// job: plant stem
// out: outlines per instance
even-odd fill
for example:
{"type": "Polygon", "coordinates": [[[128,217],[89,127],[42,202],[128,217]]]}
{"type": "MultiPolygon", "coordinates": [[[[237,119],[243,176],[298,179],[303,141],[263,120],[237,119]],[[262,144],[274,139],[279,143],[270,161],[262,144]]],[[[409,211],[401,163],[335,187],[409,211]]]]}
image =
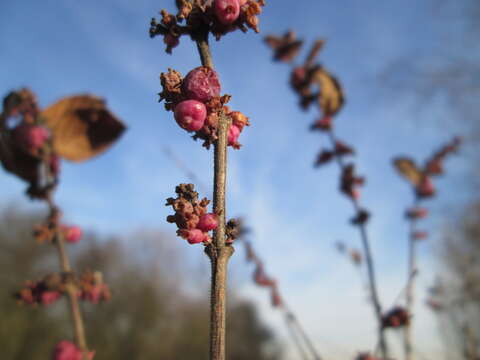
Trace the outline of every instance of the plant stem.
{"type": "MultiPolygon", "coordinates": [[[[405,297],[406,299],[406,311],[410,316],[412,313],[414,301],[414,287],[416,268],[416,242],[414,235],[417,222],[415,218],[411,218],[410,221],[409,237],[408,242],[408,270],[407,274],[408,278],[405,297]]],[[[410,320],[405,326],[404,331],[404,348],[405,360],[413,360],[413,348],[412,325],[410,320]]],[[[413,206],[413,210],[419,206],[419,200],[416,196],[413,206]]]]}
{"type": "MultiPolygon", "coordinates": [[[[378,293],[378,287],[376,282],[376,278],[372,254],[371,252],[370,243],[365,223],[360,223],[358,226],[362,243],[363,250],[367,267],[368,279],[373,308],[377,321],[379,346],[384,360],[388,359],[388,346],[385,338],[384,329],[382,322],[382,309],[378,293]]],[[[357,199],[350,197],[353,206],[356,213],[359,214],[361,210],[360,204],[357,199]]],[[[336,146],[336,138],[332,129],[327,132],[333,148],[336,146]]],[[[341,156],[336,155],[335,158],[342,172],[345,167],[345,165],[341,156]]]]}
{"type": "MultiPolygon", "coordinates": [[[[75,345],[83,352],[83,360],[87,360],[87,356],[86,354],[88,349],[86,339],[84,325],[78,299],[76,286],[71,283],[67,283],[66,287],[66,291],[68,299],[70,312],[73,324],[74,336],[75,345]]],[[[66,274],[71,274],[72,271],[68,255],[66,251],[63,237],[59,230],[57,230],[54,240],[58,253],[60,265],[62,272],[66,274]]],[[[47,198],[47,202],[51,213],[57,209],[56,205],[54,203],[50,192],[47,198]]]]}
{"type": "MultiPolygon", "coordinates": [[[[205,249],[210,258],[212,267],[211,288],[210,342],[210,360],[225,360],[226,324],[226,290],[227,268],[228,261],[234,251],[233,247],[225,244],[226,238],[226,220],[225,199],[227,167],[227,134],[231,123],[231,119],[222,113],[219,119],[217,132],[218,138],[214,145],[214,178],[213,201],[213,209],[218,217],[218,225],[213,235],[213,242],[205,249]]],[[[213,64],[208,42],[208,33],[205,33],[196,41],[202,64],[213,69],[213,64]]]]}

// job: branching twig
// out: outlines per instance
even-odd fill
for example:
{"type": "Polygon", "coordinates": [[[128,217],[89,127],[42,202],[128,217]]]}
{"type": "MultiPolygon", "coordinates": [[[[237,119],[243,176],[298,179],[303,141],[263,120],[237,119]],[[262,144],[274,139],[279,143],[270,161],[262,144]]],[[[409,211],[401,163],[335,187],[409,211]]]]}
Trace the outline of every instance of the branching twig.
{"type": "MultiPolygon", "coordinates": [[[[379,298],[377,287],[374,265],[367,231],[365,222],[360,222],[358,226],[362,243],[363,250],[367,267],[368,280],[372,302],[378,326],[378,332],[379,346],[384,359],[388,359],[388,347],[385,339],[384,328],[382,324],[382,307],[379,298]]],[[[331,143],[332,148],[336,148],[337,141],[336,136],[331,128],[327,133],[331,143]]],[[[355,197],[350,197],[354,209],[358,216],[362,210],[358,201],[355,197]]],[[[345,169],[345,165],[341,156],[336,155],[335,158],[341,172],[345,169]]]]}

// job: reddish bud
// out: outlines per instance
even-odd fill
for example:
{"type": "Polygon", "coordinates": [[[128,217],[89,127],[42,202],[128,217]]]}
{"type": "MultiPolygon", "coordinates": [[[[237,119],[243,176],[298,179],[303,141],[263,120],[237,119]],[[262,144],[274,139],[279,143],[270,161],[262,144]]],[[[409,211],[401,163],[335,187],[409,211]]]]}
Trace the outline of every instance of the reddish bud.
{"type": "Polygon", "coordinates": [[[197,228],[205,232],[207,232],[216,229],[218,225],[218,220],[217,215],[212,213],[208,213],[200,217],[199,224],[198,222],[197,228]]]}
{"type": "Polygon", "coordinates": [[[424,218],[428,216],[428,209],[420,207],[415,207],[417,208],[412,208],[408,210],[407,209],[406,216],[407,218],[414,219],[420,219],[424,218]]]}
{"type": "Polygon", "coordinates": [[[203,127],[207,114],[206,108],[204,104],[196,100],[186,100],[179,103],[175,108],[174,115],[176,120],[180,127],[190,132],[199,130],[203,127]]]}
{"type": "Polygon", "coordinates": [[[180,230],[180,235],[187,240],[189,244],[195,244],[203,242],[208,242],[209,239],[208,234],[205,233],[199,229],[192,229],[188,230],[180,230]]]}
{"type": "Polygon", "coordinates": [[[45,142],[49,139],[50,133],[48,129],[42,126],[32,125],[23,123],[17,126],[13,131],[13,136],[18,145],[24,149],[28,151],[37,150],[43,146],[45,142]]]}
{"type": "Polygon", "coordinates": [[[189,72],[182,83],[184,94],[190,99],[199,100],[197,101],[205,102],[220,95],[221,86],[216,72],[211,68],[202,66],[194,69],[189,72]]]}
{"type": "Polygon", "coordinates": [[[174,48],[179,45],[179,38],[169,33],[167,33],[164,37],[164,42],[167,46],[167,52],[169,52],[170,53],[172,48],[174,48]]]}
{"type": "Polygon", "coordinates": [[[432,181],[431,181],[430,177],[424,177],[421,181],[416,190],[417,196],[424,198],[426,197],[430,197],[434,196],[435,192],[435,188],[432,181]]]}
{"type": "Polygon", "coordinates": [[[423,240],[427,238],[428,238],[428,233],[425,231],[414,231],[412,235],[414,240],[423,240]]]}
{"type": "Polygon", "coordinates": [[[214,0],[214,12],[216,16],[220,23],[224,25],[229,25],[233,23],[238,19],[240,12],[240,5],[239,0],[214,0]]]}
{"type": "Polygon", "coordinates": [[[61,295],[59,292],[55,291],[44,291],[40,296],[40,302],[44,305],[48,305],[53,303],[58,300],[61,296],[61,295]]]}
{"type": "Polygon", "coordinates": [[[241,132],[240,128],[233,124],[232,124],[229,129],[228,132],[228,145],[233,146],[238,145],[238,139],[241,132]]]}
{"type": "MultiPolygon", "coordinates": [[[[83,360],[82,351],[77,348],[75,344],[67,340],[63,340],[57,344],[54,350],[53,356],[53,360],[83,360]]],[[[88,352],[87,357],[88,360],[92,360],[94,356],[94,352],[88,352]]]]}
{"type": "Polygon", "coordinates": [[[318,120],[313,124],[311,128],[314,129],[318,129],[323,131],[327,131],[331,129],[332,125],[332,117],[330,116],[326,116],[318,120]]]}
{"type": "Polygon", "coordinates": [[[232,124],[239,128],[240,131],[242,131],[245,125],[247,126],[251,125],[250,124],[247,117],[242,113],[238,111],[232,111],[234,112],[230,112],[229,115],[230,116],[232,120],[232,124]]]}
{"type": "Polygon", "coordinates": [[[65,240],[70,243],[77,243],[81,239],[83,234],[81,228],[77,226],[64,226],[63,228],[64,232],[65,240]]]}

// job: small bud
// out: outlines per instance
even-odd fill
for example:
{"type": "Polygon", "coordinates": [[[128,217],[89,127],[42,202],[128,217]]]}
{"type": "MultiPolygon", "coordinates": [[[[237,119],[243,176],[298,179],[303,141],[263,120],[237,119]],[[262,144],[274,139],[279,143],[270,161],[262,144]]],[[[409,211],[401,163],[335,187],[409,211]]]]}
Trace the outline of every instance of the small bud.
{"type": "Polygon", "coordinates": [[[412,219],[422,219],[428,216],[428,209],[420,207],[415,207],[417,208],[412,208],[408,210],[407,209],[406,216],[407,218],[412,219]]]}
{"type": "Polygon", "coordinates": [[[413,239],[418,240],[423,240],[427,238],[428,238],[428,233],[425,231],[414,231],[412,235],[413,239]]]}
{"type": "MultiPolygon", "coordinates": [[[[54,350],[53,356],[53,360],[83,360],[83,355],[81,350],[77,348],[75,344],[67,340],[63,340],[57,344],[54,350]]],[[[94,352],[92,351],[87,353],[87,360],[92,360],[94,356],[94,352]]]]}
{"type": "Polygon", "coordinates": [[[228,145],[233,146],[235,146],[237,143],[238,139],[241,132],[240,128],[233,124],[232,124],[229,129],[228,132],[228,145]]]}
{"type": "Polygon", "coordinates": [[[220,95],[221,86],[216,72],[212,69],[208,67],[202,66],[203,67],[198,67],[190,71],[185,78],[182,85],[184,93],[188,98],[204,102],[220,95]]]}
{"type": "Polygon", "coordinates": [[[179,126],[186,130],[190,132],[199,130],[203,127],[205,120],[207,116],[207,112],[206,108],[204,104],[196,100],[186,100],[181,102],[175,107],[174,116],[179,126]]]}
{"type": "Polygon", "coordinates": [[[238,19],[240,12],[240,7],[239,0],[215,0],[214,5],[214,12],[216,16],[220,23],[224,25],[229,25],[233,23],[238,19]]]}
{"type": "Polygon", "coordinates": [[[77,226],[65,226],[63,227],[65,239],[68,242],[73,244],[79,242],[82,237],[83,234],[81,228],[77,226]]]}
{"type": "Polygon", "coordinates": [[[13,135],[14,139],[20,147],[28,151],[34,151],[40,149],[49,138],[50,137],[50,133],[48,129],[42,126],[33,125],[27,124],[19,124],[13,131],[13,135]]]}
{"type": "Polygon", "coordinates": [[[434,196],[435,192],[435,188],[430,178],[430,177],[425,176],[417,187],[416,191],[417,195],[418,196],[422,198],[430,197],[434,196]]]}
{"type": "Polygon", "coordinates": [[[205,233],[199,229],[192,229],[188,230],[180,230],[181,234],[182,238],[183,237],[187,240],[189,244],[195,244],[203,242],[208,242],[209,239],[208,234],[205,233]]]}
{"type": "Polygon", "coordinates": [[[164,42],[167,46],[167,52],[170,53],[171,53],[171,49],[172,49],[179,45],[179,38],[169,33],[167,33],[164,37],[164,42]]]}
{"type": "Polygon", "coordinates": [[[232,124],[239,128],[240,131],[242,131],[245,125],[248,126],[250,125],[248,118],[242,113],[238,111],[232,111],[234,112],[230,112],[229,115],[230,116],[232,120],[232,124]]]}
{"type": "Polygon", "coordinates": [[[218,225],[218,220],[217,215],[212,213],[209,213],[201,216],[198,225],[196,227],[202,231],[207,232],[216,229],[218,225]]]}
{"type": "Polygon", "coordinates": [[[40,302],[44,305],[48,305],[53,303],[58,300],[61,296],[61,295],[59,292],[55,291],[44,291],[40,296],[40,302]]]}

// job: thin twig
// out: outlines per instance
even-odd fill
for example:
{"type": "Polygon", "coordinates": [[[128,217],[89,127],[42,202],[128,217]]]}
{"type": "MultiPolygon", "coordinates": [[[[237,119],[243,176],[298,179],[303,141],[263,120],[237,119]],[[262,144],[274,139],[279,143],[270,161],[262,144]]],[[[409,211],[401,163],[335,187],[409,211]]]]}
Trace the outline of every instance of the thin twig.
{"type": "MultiPolygon", "coordinates": [[[[410,220],[410,225],[408,243],[408,271],[407,273],[408,277],[405,295],[406,301],[406,310],[409,315],[412,315],[414,300],[414,294],[415,276],[412,275],[417,272],[416,257],[416,240],[414,236],[416,229],[417,220],[413,216],[410,220]]],[[[414,348],[413,346],[412,327],[411,320],[405,324],[404,331],[404,348],[405,360],[412,360],[414,348]]],[[[413,205],[413,209],[417,208],[421,201],[416,197],[413,205]]]]}
{"type": "MultiPolygon", "coordinates": [[[[76,345],[83,353],[83,360],[87,360],[88,358],[87,351],[88,353],[88,348],[86,340],[85,329],[77,294],[78,290],[73,284],[68,283],[66,287],[66,291],[68,299],[70,312],[72,320],[74,333],[74,340],[76,345]]],[[[64,240],[63,236],[57,227],[54,240],[59,257],[59,261],[62,272],[67,274],[71,274],[72,270],[67,252],[66,252],[64,240]]],[[[50,192],[47,197],[46,201],[48,205],[50,213],[52,213],[58,209],[53,200],[51,192],[50,192]]]]}
{"type": "MultiPolygon", "coordinates": [[[[375,315],[377,320],[379,346],[384,359],[388,359],[388,346],[386,342],[382,320],[382,309],[378,293],[374,265],[368,236],[365,223],[361,221],[358,225],[368,272],[368,277],[371,297],[375,315]]],[[[350,197],[353,206],[356,213],[359,214],[362,210],[358,201],[356,198],[350,197]]],[[[337,140],[332,129],[327,131],[332,147],[335,148],[337,140]]],[[[341,156],[337,155],[334,157],[342,173],[344,171],[345,165],[341,156]]]]}
{"type": "MultiPolygon", "coordinates": [[[[227,167],[227,134],[231,123],[231,119],[222,113],[219,119],[218,128],[218,138],[214,145],[214,178],[213,201],[213,210],[218,216],[218,224],[213,236],[213,242],[205,249],[210,258],[212,267],[211,290],[210,346],[210,360],[225,360],[225,350],[226,336],[225,332],[226,324],[226,289],[227,267],[228,261],[234,251],[233,247],[225,244],[226,236],[226,216],[225,199],[227,167]]],[[[208,42],[208,33],[205,34],[196,40],[202,64],[213,69],[213,64],[208,42]]]]}

